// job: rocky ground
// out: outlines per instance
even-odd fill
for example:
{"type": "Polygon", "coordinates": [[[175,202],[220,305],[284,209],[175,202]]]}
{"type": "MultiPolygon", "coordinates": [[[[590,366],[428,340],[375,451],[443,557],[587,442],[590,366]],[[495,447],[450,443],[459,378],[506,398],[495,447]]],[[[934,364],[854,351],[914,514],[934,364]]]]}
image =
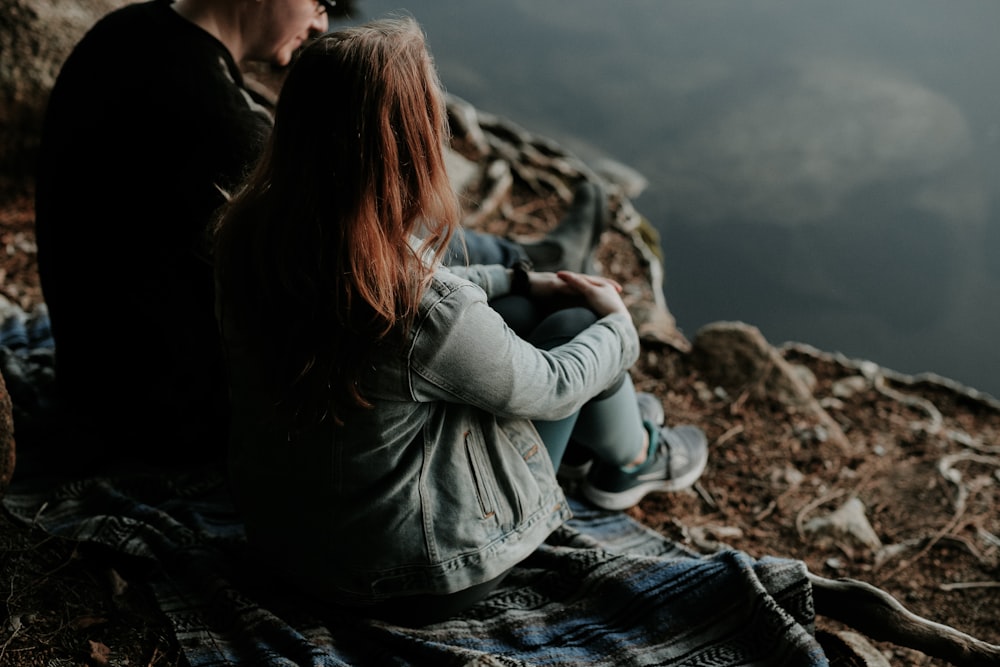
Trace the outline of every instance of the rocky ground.
{"type": "MultiPolygon", "coordinates": [[[[771,348],[750,325],[720,328],[758,346],[765,363],[743,368],[735,375],[705,364],[701,353],[713,344],[712,331],[686,333],[676,329],[664,303],[657,306],[658,263],[641,241],[652,238],[648,226],[621,195],[613,200],[618,222],[604,236],[598,255],[602,271],[623,281],[645,342],[634,376],[637,386],[662,398],[670,423],[695,423],[706,429],[711,447],[711,463],[695,489],[677,494],[650,496],[631,515],[679,542],[706,552],[726,545],[758,557],[772,555],[804,560],[812,572],[828,577],[851,577],[882,587],[913,612],[1000,645],[1000,405],[989,398],[935,377],[912,378],[797,344],[771,348]],[[775,367],[794,376],[790,389],[774,382],[775,367]]],[[[115,566],[103,553],[41,534],[2,515],[0,521],[2,608],[0,634],[0,664],[16,667],[82,664],[182,665],[170,631],[137,573],[115,566]]],[[[569,198],[566,184],[574,178],[594,176],[543,143],[495,140],[475,133],[457,136],[456,145],[474,160],[495,165],[488,178],[469,182],[470,201],[481,205],[469,222],[502,233],[533,234],[556,223],[569,198]]],[[[0,206],[0,292],[28,310],[41,300],[35,269],[30,193],[9,193],[0,206]]],[[[890,644],[873,644],[892,665],[943,665],[948,663],[890,644]]],[[[819,629],[834,634],[846,627],[820,617],[819,629]]],[[[729,371],[746,363],[745,357],[732,356],[729,371]]],[[[115,285],[106,285],[105,297],[112,302],[115,285]]]]}

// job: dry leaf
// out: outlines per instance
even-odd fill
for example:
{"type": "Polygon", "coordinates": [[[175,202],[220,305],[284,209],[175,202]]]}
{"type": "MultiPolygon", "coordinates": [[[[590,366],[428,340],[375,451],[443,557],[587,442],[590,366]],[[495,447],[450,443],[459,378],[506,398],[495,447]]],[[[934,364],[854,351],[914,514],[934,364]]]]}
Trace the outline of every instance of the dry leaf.
{"type": "Polygon", "coordinates": [[[93,664],[103,666],[109,664],[109,659],[111,651],[107,646],[100,642],[89,640],[88,641],[91,650],[89,658],[93,664]]]}

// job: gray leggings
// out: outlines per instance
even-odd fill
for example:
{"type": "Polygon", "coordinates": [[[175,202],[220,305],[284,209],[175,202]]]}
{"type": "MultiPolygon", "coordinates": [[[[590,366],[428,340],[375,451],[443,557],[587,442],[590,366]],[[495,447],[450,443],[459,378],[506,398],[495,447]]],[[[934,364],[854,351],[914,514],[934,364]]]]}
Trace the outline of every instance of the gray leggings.
{"type": "MultiPolygon", "coordinates": [[[[644,441],[644,431],[631,378],[626,371],[612,386],[590,400],[576,413],[558,421],[534,421],[535,426],[541,436],[555,468],[558,468],[570,440],[589,449],[596,458],[621,466],[629,464],[641,453],[644,441]]],[[[526,340],[541,349],[549,350],[567,342],[598,320],[597,316],[588,308],[576,307],[546,311],[526,297],[509,295],[493,300],[490,305],[498,311],[512,329],[526,340]]]]}

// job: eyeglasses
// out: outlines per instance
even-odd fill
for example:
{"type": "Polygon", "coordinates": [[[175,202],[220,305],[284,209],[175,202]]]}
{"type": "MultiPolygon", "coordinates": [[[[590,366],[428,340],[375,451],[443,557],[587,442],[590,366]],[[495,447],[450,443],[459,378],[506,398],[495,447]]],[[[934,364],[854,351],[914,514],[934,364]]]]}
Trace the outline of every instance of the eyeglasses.
{"type": "Polygon", "coordinates": [[[321,15],[325,14],[329,15],[333,15],[337,4],[337,0],[317,0],[317,14],[321,15]]]}

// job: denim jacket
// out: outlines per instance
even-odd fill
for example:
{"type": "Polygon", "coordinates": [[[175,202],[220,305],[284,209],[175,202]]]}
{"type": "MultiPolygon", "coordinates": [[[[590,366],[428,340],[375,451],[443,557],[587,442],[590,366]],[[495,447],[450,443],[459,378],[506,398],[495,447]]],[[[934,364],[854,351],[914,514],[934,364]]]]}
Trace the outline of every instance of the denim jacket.
{"type": "Polygon", "coordinates": [[[332,601],[361,606],[394,596],[422,593],[450,593],[493,579],[529,555],[570,513],[545,448],[531,420],[556,420],[570,415],[626,371],[638,356],[638,336],[628,316],[617,314],[604,317],[568,343],[549,351],[539,350],[514,334],[487,302],[510,291],[509,274],[500,266],[439,269],[422,298],[412,330],[384,343],[362,383],[363,394],[375,407],[351,412],[341,427],[328,420],[305,436],[289,442],[285,425],[261,423],[263,394],[255,384],[254,360],[247,355],[221,304],[219,312],[230,365],[233,411],[231,466],[233,485],[250,540],[294,585],[332,601]]]}

